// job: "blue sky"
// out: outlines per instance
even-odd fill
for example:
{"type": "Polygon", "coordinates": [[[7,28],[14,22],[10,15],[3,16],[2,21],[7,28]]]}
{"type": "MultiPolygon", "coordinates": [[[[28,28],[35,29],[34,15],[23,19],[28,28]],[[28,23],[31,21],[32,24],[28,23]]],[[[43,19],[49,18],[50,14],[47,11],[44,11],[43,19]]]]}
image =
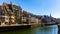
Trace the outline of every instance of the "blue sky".
{"type": "MultiPolygon", "coordinates": [[[[38,15],[50,15],[50,12],[52,16],[56,18],[60,18],[60,0],[11,0],[14,4],[21,6],[23,10],[27,10],[25,11],[38,15]]],[[[10,3],[10,0],[4,0],[0,0],[0,6],[3,2],[10,3]]]]}

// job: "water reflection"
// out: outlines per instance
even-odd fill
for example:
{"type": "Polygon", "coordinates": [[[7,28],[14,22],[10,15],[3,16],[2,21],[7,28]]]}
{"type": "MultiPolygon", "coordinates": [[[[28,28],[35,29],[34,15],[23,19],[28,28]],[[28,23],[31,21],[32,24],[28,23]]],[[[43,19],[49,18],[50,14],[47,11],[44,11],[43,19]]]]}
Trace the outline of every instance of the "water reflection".
{"type": "Polygon", "coordinates": [[[51,25],[51,26],[39,27],[35,28],[23,29],[18,30],[14,31],[4,32],[0,33],[1,34],[58,34],[58,26],[56,25],[51,25]]]}
{"type": "Polygon", "coordinates": [[[39,33],[43,34],[58,34],[58,26],[56,25],[52,25],[52,26],[40,27],[40,30],[39,28],[35,31],[38,32],[37,34],[41,34],[39,33]]]}

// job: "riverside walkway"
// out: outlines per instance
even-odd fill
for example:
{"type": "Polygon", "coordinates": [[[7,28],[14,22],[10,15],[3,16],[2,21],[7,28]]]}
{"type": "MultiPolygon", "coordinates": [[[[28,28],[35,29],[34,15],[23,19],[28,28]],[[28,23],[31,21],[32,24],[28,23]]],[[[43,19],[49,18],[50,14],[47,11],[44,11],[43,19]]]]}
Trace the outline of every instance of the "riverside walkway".
{"type": "MultiPolygon", "coordinates": [[[[5,24],[1,24],[0,27],[4,27],[13,26],[32,26],[32,25],[36,26],[39,25],[37,26],[46,25],[52,25],[52,23],[40,23],[36,24],[38,23],[32,23],[34,24],[31,23],[29,24],[11,24],[9,25],[5,24]]],[[[58,25],[60,25],[59,23],[58,25]]],[[[53,24],[54,24],[54,23],[53,22],[53,24]]]]}
{"type": "Polygon", "coordinates": [[[0,26],[0,27],[4,27],[13,26],[28,26],[32,24],[13,24],[9,25],[3,24],[1,25],[0,26]]]}

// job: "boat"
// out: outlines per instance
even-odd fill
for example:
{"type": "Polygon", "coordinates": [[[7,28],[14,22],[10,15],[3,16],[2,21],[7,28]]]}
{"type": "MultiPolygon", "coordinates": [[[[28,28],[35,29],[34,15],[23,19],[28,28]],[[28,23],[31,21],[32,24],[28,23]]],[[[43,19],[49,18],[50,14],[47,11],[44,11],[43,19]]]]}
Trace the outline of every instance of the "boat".
{"type": "Polygon", "coordinates": [[[46,26],[53,25],[57,25],[59,23],[53,22],[55,23],[44,24],[46,26]]]}

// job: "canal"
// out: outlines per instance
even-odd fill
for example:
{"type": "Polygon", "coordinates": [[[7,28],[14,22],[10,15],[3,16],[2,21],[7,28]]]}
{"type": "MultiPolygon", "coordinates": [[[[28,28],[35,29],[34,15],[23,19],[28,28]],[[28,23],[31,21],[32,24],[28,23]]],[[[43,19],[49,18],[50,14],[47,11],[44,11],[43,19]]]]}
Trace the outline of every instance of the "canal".
{"type": "Polygon", "coordinates": [[[0,32],[0,34],[58,34],[58,26],[56,25],[50,25],[52,26],[47,26],[34,28],[23,29],[12,31],[4,32],[0,32]]]}

